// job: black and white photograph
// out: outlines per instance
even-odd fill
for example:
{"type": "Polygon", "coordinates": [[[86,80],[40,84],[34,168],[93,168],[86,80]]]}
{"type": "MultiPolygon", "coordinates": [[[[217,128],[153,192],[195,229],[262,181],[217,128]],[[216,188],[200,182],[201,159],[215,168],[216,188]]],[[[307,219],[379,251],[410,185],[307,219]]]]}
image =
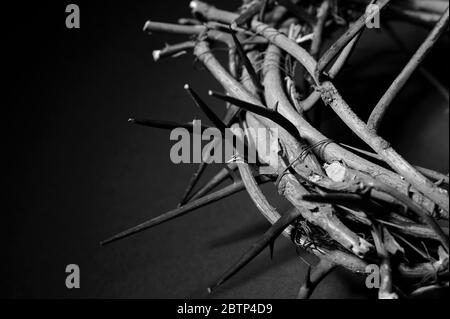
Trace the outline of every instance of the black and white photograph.
{"type": "Polygon", "coordinates": [[[5,206],[2,210],[2,246],[6,249],[1,262],[0,297],[8,300],[124,299],[173,300],[150,303],[165,313],[181,317],[270,317],[288,306],[298,310],[312,299],[431,299],[444,301],[449,295],[449,2],[445,0],[173,0],[95,1],[17,1],[2,8],[5,37],[2,50],[6,97],[4,118],[5,206]],[[284,307],[276,303],[288,299],[284,307]]]}

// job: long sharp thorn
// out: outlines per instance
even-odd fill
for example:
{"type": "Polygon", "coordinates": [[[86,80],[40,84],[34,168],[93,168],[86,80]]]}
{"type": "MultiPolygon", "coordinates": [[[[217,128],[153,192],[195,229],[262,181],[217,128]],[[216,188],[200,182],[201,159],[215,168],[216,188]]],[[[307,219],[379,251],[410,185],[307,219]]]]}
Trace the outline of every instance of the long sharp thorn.
{"type": "MultiPolygon", "coordinates": [[[[212,178],[206,183],[196,192],[190,197],[189,196],[188,201],[196,200],[197,199],[203,196],[213,189],[229,177],[231,177],[230,171],[234,171],[236,168],[236,164],[234,163],[230,163],[226,167],[222,169],[212,178]]],[[[238,180],[233,179],[234,183],[238,180]]]]}
{"type": "Polygon", "coordinates": [[[225,132],[226,127],[222,120],[212,111],[209,107],[199,96],[187,83],[184,87],[189,93],[192,98],[196,104],[205,114],[221,132],[225,132]]]}
{"type": "MultiPolygon", "coordinates": [[[[222,121],[208,106],[190,86],[187,83],[184,87],[188,92],[195,103],[206,115],[221,132],[224,133],[226,126],[222,121]]],[[[194,173],[189,182],[181,200],[178,206],[185,204],[188,197],[191,193],[193,189],[197,184],[202,175],[205,168],[207,164],[203,160],[198,167],[197,171],[194,173]]]]}
{"type": "Polygon", "coordinates": [[[235,98],[227,95],[222,94],[217,92],[209,91],[209,95],[213,96],[221,100],[228,102],[248,111],[267,118],[271,120],[285,129],[293,136],[298,139],[301,139],[298,131],[294,124],[293,124],[281,115],[275,111],[267,108],[244,101],[235,98]]]}
{"type": "Polygon", "coordinates": [[[274,250],[275,240],[273,240],[269,243],[270,255],[270,259],[273,260],[274,250]]]}
{"type": "Polygon", "coordinates": [[[201,162],[198,166],[197,170],[196,171],[192,176],[186,188],[182,198],[178,206],[179,207],[180,207],[185,204],[188,197],[197,183],[201,176],[207,164],[205,162],[201,162]]]}
{"type": "Polygon", "coordinates": [[[252,64],[248,58],[241,44],[236,35],[234,29],[233,31],[230,25],[230,32],[232,36],[234,42],[236,46],[237,52],[239,56],[242,60],[245,67],[249,75],[252,82],[260,95],[263,91],[263,89],[256,72],[252,64]]]}
{"type": "MultiPolygon", "coordinates": [[[[193,124],[191,123],[181,123],[169,121],[160,120],[146,119],[141,119],[129,118],[128,121],[129,123],[149,127],[162,129],[171,130],[179,128],[184,128],[188,130],[192,135],[193,129],[193,124]]],[[[202,125],[201,128],[202,132],[208,128],[210,127],[202,125]]]]}
{"type": "MultiPolygon", "coordinates": [[[[137,233],[147,229],[184,215],[196,209],[204,206],[211,203],[227,197],[233,194],[243,190],[245,187],[242,181],[235,183],[230,185],[222,189],[211,194],[205,196],[187,204],[181,207],[179,207],[170,211],[150,220],[144,222],[134,227],[128,229],[105,240],[100,243],[102,246],[137,233]]],[[[268,180],[260,180],[260,182],[265,182],[268,180]]]]}
{"type": "Polygon", "coordinates": [[[300,212],[297,210],[292,210],[287,213],[279,218],[278,221],[273,224],[260,239],[258,239],[246,253],[240,258],[236,264],[232,266],[229,270],[225,272],[215,285],[209,288],[209,291],[212,291],[221,285],[234,275],[252,260],[263,250],[277,237],[283,232],[285,228],[291,224],[294,221],[301,216],[300,212]]]}

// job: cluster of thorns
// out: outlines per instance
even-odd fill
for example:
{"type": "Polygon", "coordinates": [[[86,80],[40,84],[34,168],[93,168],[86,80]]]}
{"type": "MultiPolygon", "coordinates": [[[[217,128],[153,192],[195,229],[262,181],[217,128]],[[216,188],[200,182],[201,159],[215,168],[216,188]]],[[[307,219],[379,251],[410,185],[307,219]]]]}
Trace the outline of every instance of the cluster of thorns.
{"type": "MultiPolygon", "coordinates": [[[[166,32],[187,35],[189,40],[153,52],[154,60],[177,56],[190,50],[225,90],[225,94],[210,91],[209,95],[226,102],[226,115],[221,119],[190,86],[184,86],[195,103],[205,114],[217,129],[241,128],[239,139],[257,146],[267,142],[251,135],[249,128],[266,128],[269,132],[278,131],[277,151],[258,155],[260,164],[280,163],[271,174],[259,174],[256,166],[245,161],[229,162],[210,180],[195,190],[211,154],[206,154],[192,178],[178,207],[162,215],[120,233],[102,242],[109,243],[181,216],[201,207],[246,189],[258,209],[272,225],[251,247],[209,290],[215,289],[235,274],[267,247],[272,250],[275,239],[282,234],[298,246],[308,250],[320,259],[315,267],[309,267],[298,294],[298,298],[308,298],[319,282],[337,265],[358,273],[366,273],[368,265],[378,264],[380,271],[379,298],[415,297],[434,290],[448,287],[449,266],[448,223],[449,212],[448,175],[410,164],[377,132],[386,111],[416,69],[448,100],[448,91],[420,63],[443,33],[448,32],[449,13],[447,1],[393,0],[368,1],[364,0],[246,0],[237,12],[224,11],[200,1],[194,0],[190,4],[194,17],[181,19],[175,24],[146,21],[144,32],[166,32]],[[431,31],[377,103],[367,121],[359,118],[334,86],[333,81],[350,56],[366,26],[366,22],[381,13],[383,25],[402,48],[402,43],[389,25],[390,21],[401,20],[427,27],[431,31]],[[307,112],[319,103],[320,99],[374,152],[369,152],[336,142],[326,137],[307,120],[307,112]],[[259,185],[273,181],[278,191],[293,205],[289,211],[280,213],[268,202],[259,185]],[[215,48],[225,48],[228,53],[228,66],[223,66],[213,54],[215,48]],[[325,46],[324,38],[336,30],[344,30],[331,45],[325,46]],[[234,183],[218,190],[214,190],[229,177],[234,183]],[[367,6],[376,4],[378,10],[366,10],[367,6]]],[[[168,121],[129,119],[133,123],[165,129],[184,127],[192,132],[193,123],[182,124],[168,121]]]]}

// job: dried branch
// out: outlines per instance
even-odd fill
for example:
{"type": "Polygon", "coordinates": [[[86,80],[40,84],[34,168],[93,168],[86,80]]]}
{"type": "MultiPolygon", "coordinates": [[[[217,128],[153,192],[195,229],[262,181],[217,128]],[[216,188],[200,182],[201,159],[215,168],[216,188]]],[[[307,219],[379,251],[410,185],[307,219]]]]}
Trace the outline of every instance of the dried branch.
{"type": "Polygon", "coordinates": [[[330,1],[328,0],[324,0],[319,8],[318,7],[317,14],[317,21],[314,26],[314,37],[311,46],[310,52],[311,56],[317,59],[318,57],[322,41],[322,34],[325,23],[329,13],[330,7],[330,1]]]}
{"type": "MultiPolygon", "coordinates": [[[[326,67],[349,42],[366,26],[366,22],[371,20],[375,15],[380,13],[376,10],[370,12],[366,12],[355,22],[351,26],[329,49],[325,52],[318,62],[314,75],[318,79],[326,67]]],[[[380,11],[391,1],[389,0],[381,0],[376,3],[380,11]]]]}
{"type": "Polygon", "coordinates": [[[402,89],[410,77],[429,52],[444,31],[448,28],[449,18],[449,11],[448,8],[439,21],[418,49],[404,68],[390,86],[383,96],[379,101],[371,113],[367,123],[369,130],[377,131],[384,116],[388,108],[394,99],[402,89]]]}
{"type": "Polygon", "coordinates": [[[379,258],[381,259],[380,270],[380,284],[379,291],[378,295],[379,299],[398,299],[398,295],[392,292],[392,271],[390,263],[390,259],[389,254],[386,248],[382,238],[382,229],[378,228],[374,225],[372,233],[379,258]]]}
{"type": "Polygon", "coordinates": [[[334,86],[331,82],[324,82],[321,87],[323,101],[333,109],[334,111],[353,132],[357,135],[382,157],[384,161],[409,182],[425,196],[440,206],[448,216],[449,206],[448,194],[444,190],[439,188],[431,182],[419,172],[390,146],[390,144],[367,127],[350,108],[340,95],[334,86]]]}
{"type": "MultiPolygon", "coordinates": [[[[444,87],[444,86],[424,65],[418,66],[418,70],[425,80],[429,82],[443,98],[448,104],[449,101],[449,93],[448,89],[444,87]]],[[[397,45],[401,49],[407,54],[412,56],[414,53],[409,49],[391,26],[390,24],[386,23],[385,28],[389,34],[389,35],[397,45]]]]}

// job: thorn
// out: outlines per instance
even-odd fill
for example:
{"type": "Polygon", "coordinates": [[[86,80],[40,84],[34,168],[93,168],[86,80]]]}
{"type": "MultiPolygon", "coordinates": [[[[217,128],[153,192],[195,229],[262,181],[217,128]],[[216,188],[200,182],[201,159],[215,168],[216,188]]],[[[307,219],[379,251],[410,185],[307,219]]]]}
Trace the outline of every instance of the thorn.
{"type": "Polygon", "coordinates": [[[278,219],[266,232],[262,237],[258,239],[242,257],[227,271],[223,275],[218,281],[212,288],[213,289],[217,288],[238,272],[253,259],[282,233],[286,227],[290,225],[294,221],[302,215],[298,210],[294,209],[285,214],[278,219]]]}
{"type": "Polygon", "coordinates": [[[263,94],[263,88],[259,80],[256,72],[252,64],[248,58],[243,48],[234,31],[230,25],[230,32],[232,36],[234,43],[235,43],[238,54],[242,60],[245,67],[249,75],[252,82],[256,88],[259,94],[263,94]]]}
{"type": "MultiPolygon", "coordinates": [[[[185,124],[176,122],[160,120],[146,119],[141,119],[129,118],[128,121],[130,123],[144,126],[149,127],[162,129],[171,130],[182,128],[187,129],[192,135],[193,131],[193,127],[194,125],[193,123],[189,123],[185,124]]],[[[201,128],[202,133],[205,130],[209,128],[208,126],[202,125],[201,128]]]]}
{"type": "Polygon", "coordinates": [[[272,240],[269,245],[270,253],[270,259],[273,260],[274,250],[274,248],[275,240],[272,240]]]}
{"type": "MultiPolygon", "coordinates": [[[[103,246],[126,237],[133,235],[146,229],[148,229],[168,221],[184,215],[190,212],[206,205],[230,196],[246,188],[241,180],[240,182],[232,184],[218,191],[200,198],[185,205],[169,211],[157,217],[142,223],[117,234],[101,242],[100,245],[103,246]]],[[[258,179],[261,184],[269,180],[258,179]]]]}
{"type": "Polygon", "coordinates": [[[188,84],[185,84],[184,89],[187,90],[191,97],[193,99],[195,103],[205,114],[219,130],[223,133],[225,132],[226,127],[224,123],[222,121],[209,107],[198,95],[188,84]]]}
{"type": "Polygon", "coordinates": [[[198,167],[195,173],[194,173],[189,181],[182,198],[179,204],[178,203],[178,207],[180,207],[186,203],[186,200],[191,193],[193,189],[196,185],[200,178],[207,164],[205,162],[201,162],[198,166],[198,167]]]}
{"type": "Polygon", "coordinates": [[[203,196],[213,189],[221,183],[227,178],[231,176],[233,179],[233,182],[238,182],[238,179],[233,177],[230,173],[231,170],[234,174],[234,170],[236,169],[236,164],[230,164],[225,167],[226,168],[221,169],[218,173],[205,184],[194,194],[189,198],[188,197],[188,201],[191,201],[197,199],[202,196],[203,196]]]}
{"type": "Polygon", "coordinates": [[[280,114],[273,110],[241,100],[237,99],[233,97],[216,92],[210,90],[208,93],[209,95],[219,99],[230,103],[236,106],[251,112],[269,119],[282,127],[287,131],[294,137],[298,139],[301,139],[298,131],[295,125],[285,118],[280,114]]]}

